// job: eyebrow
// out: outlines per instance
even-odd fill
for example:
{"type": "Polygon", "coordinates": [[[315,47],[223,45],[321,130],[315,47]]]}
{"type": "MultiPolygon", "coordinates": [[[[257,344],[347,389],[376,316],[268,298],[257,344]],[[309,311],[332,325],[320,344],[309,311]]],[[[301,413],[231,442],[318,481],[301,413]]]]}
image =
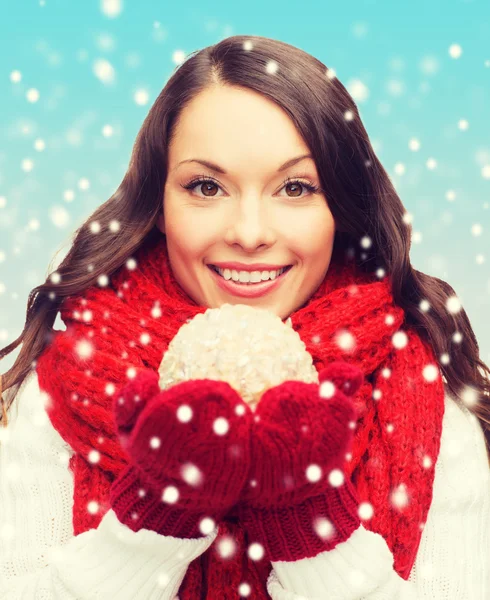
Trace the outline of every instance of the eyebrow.
{"type": "MultiPolygon", "coordinates": [[[[184,163],[191,162],[195,162],[201,164],[214,171],[226,175],[227,173],[223,168],[218,165],[208,161],[199,159],[187,159],[180,162],[177,167],[184,163]]],[[[291,159],[287,161],[279,167],[277,172],[280,172],[307,158],[312,159],[314,158],[310,154],[306,154],[291,159]]]]}

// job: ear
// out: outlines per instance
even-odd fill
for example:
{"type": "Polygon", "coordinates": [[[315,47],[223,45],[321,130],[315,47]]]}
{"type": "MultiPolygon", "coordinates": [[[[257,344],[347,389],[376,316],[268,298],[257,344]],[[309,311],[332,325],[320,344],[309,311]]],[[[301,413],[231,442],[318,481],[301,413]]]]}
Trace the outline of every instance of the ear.
{"type": "Polygon", "coordinates": [[[162,212],[158,218],[157,217],[156,225],[160,231],[164,234],[166,233],[165,230],[165,224],[164,215],[162,212]]]}

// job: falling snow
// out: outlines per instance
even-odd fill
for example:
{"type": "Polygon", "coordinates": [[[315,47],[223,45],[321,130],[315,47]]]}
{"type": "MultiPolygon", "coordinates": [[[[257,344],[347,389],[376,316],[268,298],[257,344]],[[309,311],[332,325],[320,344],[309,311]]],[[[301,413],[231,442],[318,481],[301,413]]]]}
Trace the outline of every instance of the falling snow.
{"type": "MultiPolygon", "coordinates": [[[[0,339],[4,345],[16,339],[25,322],[25,302],[30,289],[48,279],[54,286],[64,281],[56,263],[47,275],[47,264],[75,229],[116,190],[125,172],[134,136],[166,81],[165,77],[187,61],[190,48],[209,44],[197,28],[177,40],[162,14],[145,15],[146,33],[139,38],[117,26],[130,14],[123,0],[98,0],[97,19],[87,13],[79,40],[65,40],[62,35],[73,23],[48,31],[34,24],[32,49],[24,48],[19,41],[6,48],[3,74],[5,126],[0,147],[0,262],[2,269],[0,276],[0,339]]],[[[490,59],[474,52],[464,28],[454,29],[454,39],[435,38],[420,54],[423,42],[403,52],[393,44],[393,54],[372,54],[369,64],[341,59],[355,48],[359,57],[376,49],[377,20],[353,21],[349,14],[349,39],[336,43],[337,52],[327,45],[322,59],[326,63],[325,80],[333,83],[338,76],[362,113],[373,145],[406,209],[401,225],[412,227],[411,252],[415,268],[450,282],[459,293],[446,298],[445,309],[454,316],[467,309],[481,346],[482,360],[490,362],[490,321],[482,307],[490,304],[488,225],[490,170],[490,150],[484,112],[478,109],[478,98],[486,109],[490,101],[488,86],[490,59]]],[[[340,469],[325,474],[318,464],[309,464],[304,477],[313,484],[325,476],[333,487],[342,485],[345,477],[340,469]]],[[[115,219],[108,223],[90,221],[89,230],[94,237],[109,229],[116,245],[125,231],[124,224],[115,219]]],[[[205,484],[203,473],[195,463],[182,465],[181,479],[193,487],[205,484]]],[[[410,503],[410,490],[402,483],[391,493],[392,506],[401,510],[410,503]]],[[[339,329],[334,342],[345,352],[355,350],[356,340],[350,331],[339,329]]],[[[79,360],[89,360],[95,351],[94,340],[84,339],[74,348],[79,360]]],[[[336,529],[328,519],[318,518],[314,525],[317,534],[325,540],[333,536],[336,529]]],[[[25,11],[35,24],[36,9],[44,16],[55,7],[49,0],[40,0],[25,11]]],[[[283,77],[284,65],[270,58],[262,68],[271,79],[283,77]]],[[[233,538],[222,538],[216,550],[226,560],[237,550],[233,538]]],[[[465,440],[451,438],[444,449],[448,456],[459,457],[464,450],[465,440]]],[[[220,19],[205,15],[203,28],[218,35],[226,28],[220,19]]],[[[229,422],[223,416],[212,423],[212,432],[221,438],[229,434],[229,422]]],[[[162,489],[162,502],[176,504],[181,496],[176,485],[162,489]]],[[[422,374],[426,382],[434,382],[441,374],[439,364],[426,364],[422,374]]],[[[194,417],[191,407],[183,403],[175,414],[180,424],[190,423],[194,417]]],[[[393,348],[403,351],[409,340],[403,328],[392,336],[393,348]]],[[[0,530],[0,541],[14,540],[19,531],[8,522],[0,530]]],[[[256,542],[247,548],[248,557],[255,562],[263,558],[264,548],[256,542]]],[[[11,463],[2,475],[13,482],[20,480],[18,464],[11,463]]],[[[465,387],[461,396],[469,408],[477,402],[476,390],[465,387]]],[[[366,522],[375,515],[371,503],[360,504],[359,517],[366,522]]],[[[358,236],[359,248],[367,252],[377,242],[367,234],[358,236]]],[[[40,410],[30,415],[34,427],[47,426],[46,413],[40,410]]],[[[359,115],[348,109],[337,116],[348,128],[359,115]]],[[[336,390],[330,381],[320,385],[320,397],[330,399],[336,390]]],[[[203,535],[209,534],[217,524],[208,516],[199,523],[203,535]]],[[[85,458],[92,464],[99,463],[104,452],[94,447],[85,458]]],[[[434,467],[434,459],[421,451],[418,459],[425,470],[434,467]]],[[[430,579],[437,575],[429,562],[421,565],[420,576],[430,579]]],[[[253,597],[253,589],[244,581],[237,590],[242,597],[253,597]]],[[[447,336],[452,345],[464,342],[462,332],[454,331],[447,336]]],[[[156,435],[148,440],[149,448],[157,452],[163,441],[156,435]]],[[[101,507],[95,500],[87,502],[87,512],[96,516],[101,507]]],[[[166,572],[157,573],[157,585],[166,586],[171,578],[166,572]]],[[[353,584],[362,585],[364,575],[359,571],[350,573],[353,584]]],[[[430,303],[423,297],[417,306],[422,313],[430,313],[430,303]]],[[[442,366],[451,363],[451,352],[436,357],[442,366]]],[[[153,343],[150,334],[144,332],[138,341],[145,346],[153,343]]],[[[109,277],[103,273],[96,281],[101,288],[109,285],[109,277]]],[[[75,316],[85,323],[92,319],[89,309],[75,316]]],[[[156,301],[150,315],[157,320],[163,313],[156,301]]],[[[60,464],[68,466],[69,455],[64,451],[57,456],[60,464]]],[[[104,392],[111,397],[115,392],[114,384],[108,383],[104,392]]],[[[372,399],[381,402],[382,392],[374,388],[372,399]]],[[[0,429],[0,442],[6,443],[9,433],[0,429]]],[[[128,270],[138,268],[135,259],[127,260],[128,270]]],[[[244,52],[253,52],[251,40],[243,45],[244,52]]],[[[392,423],[386,424],[387,434],[395,433],[392,423]]],[[[385,325],[393,324],[393,315],[386,315],[385,325]]],[[[385,368],[380,375],[389,379],[391,371],[385,368]]],[[[89,403],[75,394],[72,401],[89,403]]],[[[376,274],[382,278],[386,273],[381,267],[376,274]]],[[[127,373],[128,379],[135,376],[134,369],[127,373]]],[[[6,358],[4,372],[11,366],[6,358]]],[[[318,335],[311,342],[320,343],[318,335]]]]}

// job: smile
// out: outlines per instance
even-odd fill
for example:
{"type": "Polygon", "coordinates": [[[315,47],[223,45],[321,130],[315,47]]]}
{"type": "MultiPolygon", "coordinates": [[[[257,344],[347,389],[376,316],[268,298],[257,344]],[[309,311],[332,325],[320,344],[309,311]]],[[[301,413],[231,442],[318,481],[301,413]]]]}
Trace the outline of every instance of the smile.
{"type": "Polygon", "coordinates": [[[254,298],[262,296],[278,288],[291,270],[293,265],[287,267],[285,271],[278,276],[273,280],[264,281],[259,283],[239,283],[235,282],[231,279],[227,280],[223,277],[208,264],[209,271],[210,270],[215,281],[220,288],[227,292],[240,297],[254,298]]]}

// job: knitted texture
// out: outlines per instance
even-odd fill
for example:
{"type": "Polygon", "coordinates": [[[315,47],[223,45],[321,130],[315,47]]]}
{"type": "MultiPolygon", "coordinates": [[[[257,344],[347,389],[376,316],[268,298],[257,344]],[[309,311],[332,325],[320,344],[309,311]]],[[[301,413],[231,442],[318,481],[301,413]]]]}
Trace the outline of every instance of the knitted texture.
{"type": "Polygon", "coordinates": [[[157,373],[148,369],[141,371],[115,396],[113,406],[119,438],[132,460],[114,482],[111,489],[110,502],[119,520],[135,532],[143,528],[165,535],[181,538],[194,538],[207,535],[236,503],[245,484],[250,464],[249,445],[253,411],[227,382],[208,380],[184,381],[160,393],[157,373]]]}
{"type": "MultiPolygon", "coordinates": [[[[360,368],[365,375],[354,401],[358,417],[350,460],[346,464],[345,476],[350,477],[360,502],[369,502],[373,508],[373,517],[362,521],[363,527],[383,536],[394,557],[394,570],[406,580],[413,566],[431,501],[436,462],[439,453],[444,409],[444,386],[432,348],[405,320],[404,310],[393,304],[389,275],[380,281],[376,276],[362,273],[353,262],[341,256],[333,256],[323,282],[305,305],[291,314],[292,325],[304,342],[318,372],[334,361],[344,361],[360,368]]],[[[75,452],[68,465],[74,474],[73,526],[75,535],[97,527],[108,508],[111,484],[131,460],[118,439],[112,413],[112,394],[124,384],[135,368],[149,368],[157,371],[166,348],[182,324],[208,308],[196,304],[177,283],[170,268],[164,235],[147,240],[135,253],[132,260],[112,274],[108,287],[93,286],[77,296],[66,299],[59,310],[67,331],[55,331],[50,343],[38,359],[37,370],[40,388],[49,394],[52,402],[46,408],[52,424],[75,452]]],[[[181,600],[200,598],[236,598],[238,586],[245,581],[250,584],[257,598],[268,598],[266,583],[272,565],[265,560],[252,561],[247,554],[248,539],[233,510],[220,524],[218,537],[210,548],[190,564],[179,590],[181,600]],[[234,538],[238,551],[225,561],[216,550],[223,536],[234,538]]]]}
{"type": "Polygon", "coordinates": [[[259,543],[264,549],[266,558],[271,561],[291,561],[314,556],[321,552],[330,550],[347,539],[360,524],[358,500],[351,481],[343,476],[347,454],[350,450],[357,416],[355,408],[350,398],[362,384],[363,372],[348,363],[333,362],[319,374],[320,384],[288,381],[266,391],[262,396],[255,413],[255,420],[252,426],[250,484],[242,493],[238,511],[239,518],[249,534],[249,541],[259,543]]]}

